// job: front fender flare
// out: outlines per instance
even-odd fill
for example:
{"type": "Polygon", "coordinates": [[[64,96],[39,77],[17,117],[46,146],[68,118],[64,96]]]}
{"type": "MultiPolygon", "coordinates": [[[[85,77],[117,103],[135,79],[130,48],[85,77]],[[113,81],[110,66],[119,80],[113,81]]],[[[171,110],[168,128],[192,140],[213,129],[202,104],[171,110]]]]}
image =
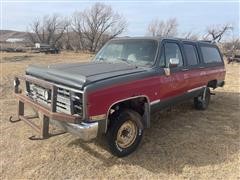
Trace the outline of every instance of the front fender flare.
{"type": "Polygon", "coordinates": [[[110,111],[114,105],[115,105],[122,102],[135,99],[137,98],[141,98],[142,97],[146,99],[146,102],[144,104],[144,115],[142,117],[144,128],[149,128],[150,126],[150,98],[149,100],[148,96],[144,95],[137,95],[139,96],[134,96],[127,98],[119,100],[111,104],[109,107],[106,115],[105,132],[106,133],[108,128],[109,120],[110,111]]]}

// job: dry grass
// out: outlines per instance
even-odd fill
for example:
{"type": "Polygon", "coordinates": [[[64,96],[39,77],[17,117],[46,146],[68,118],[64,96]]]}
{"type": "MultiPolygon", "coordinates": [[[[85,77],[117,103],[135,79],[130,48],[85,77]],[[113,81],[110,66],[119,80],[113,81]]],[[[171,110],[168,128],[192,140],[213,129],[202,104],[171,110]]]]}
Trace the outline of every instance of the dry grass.
{"type": "Polygon", "coordinates": [[[236,64],[226,66],[227,70],[226,84],[224,88],[220,88],[216,91],[216,96],[213,96],[209,109],[206,111],[195,111],[191,102],[187,102],[182,105],[174,107],[170,112],[166,111],[157,113],[152,115],[151,128],[146,130],[143,140],[138,150],[130,156],[120,159],[113,156],[108,152],[104,137],[100,137],[95,141],[85,143],[70,134],[66,134],[49,138],[43,141],[32,141],[27,138],[35,134],[27,125],[22,122],[11,124],[8,121],[8,117],[16,113],[16,104],[12,92],[12,79],[15,74],[23,74],[25,69],[28,64],[47,64],[59,62],[71,62],[82,61],[91,57],[87,54],[63,53],[59,55],[29,54],[1,54],[4,59],[1,64],[1,71],[2,77],[0,86],[1,98],[1,141],[0,152],[1,168],[0,179],[65,179],[94,178],[124,178],[173,179],[240,179],[240,134],[239,127],[240,123],[239,98],[240,89],[239,74],[240,66],[236,64]],[[21,60],[14,62],[14,56],[21,60]],[[27,56],[28,58],[20,58],[19,56],[27,56]]]}

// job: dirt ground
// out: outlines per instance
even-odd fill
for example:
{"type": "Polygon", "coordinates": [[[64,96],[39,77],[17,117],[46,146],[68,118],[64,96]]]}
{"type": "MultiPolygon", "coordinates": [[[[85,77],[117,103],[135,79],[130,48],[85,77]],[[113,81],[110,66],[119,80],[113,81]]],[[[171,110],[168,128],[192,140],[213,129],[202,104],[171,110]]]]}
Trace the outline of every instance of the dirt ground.
{"type": "Polygon", "coordinates": [[[16,114],[16,103],[12,91],[13,91],[12,82],[14,75],[24,73],[24,69],[30,64],[49,64],[59,62],[70,62],[83,61],[89,59],[91,54],[69,53],[65,52],[58,55],[6,53],[1,53],[1,79],[0,83],[1,129],[1,141],[0,152],[1,168],[0,179],[76,179],[83,178],[136,179],[140,178],[147,179],[240,179],[240,132],[239,128],[240,124],[240,65],[236,64],[227,65],[226,85],[222,88],[215,90],[216,95],[212,97],[209,109],[205,111],[198,111],[193,108],[192,102],[188,102],[174,107],[169,111],[163,111],[152,115],[151,120],[151,128],[146,130],[144,136],[142,143],[136,152],[127,157],[121,158],[117,158],[111,155],[108,151],[104,136],[97,139],[91,142],[85,143],[68,133],[50,138],[42,141],[34,141],[27,139],[36,133],[22,122],[11,124],[8,120],[9,116],[16,114]]]}

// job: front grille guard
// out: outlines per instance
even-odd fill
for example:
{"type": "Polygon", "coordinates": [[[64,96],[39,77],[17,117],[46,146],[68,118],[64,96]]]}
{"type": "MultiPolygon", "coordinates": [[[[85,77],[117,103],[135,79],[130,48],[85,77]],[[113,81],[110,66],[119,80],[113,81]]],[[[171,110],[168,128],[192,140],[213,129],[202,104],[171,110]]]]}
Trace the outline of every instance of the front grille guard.
{"type": "MultiPolygon", "coordinates": [[[[26,76],[16,76],[14,80],[14,92],[18,100],[18,111],[17,118],[15,121],[11,115],[9,119],[11,121],[10,122],[14,123],[22,120],[23,121],[30,126],[35,130],[40,133],[40,138],[32,138],[32,137],[29,139],[44,139],[54,135],[62,134],[64,132],[62,132],[55,134],[50,134],[49,131],[49,119],[52,119],[69,123],[73,123],[78,124],[82,122],[83,122],[84,116],[84,94],[82,94],[83,100],[83,108],[82,117],[80,116],[71,115],[63,113],[56,112],[57,92],[59,86],[56,85],[52,83],[33,77],[29,75],[24,75],[26,76]],[[31,83],[36,84],[45,88],[49,90],[51,90],[51,107],[44,107],[40,104],[36,102],[32,101],[34,100],[30,98],[29,97],[22,94],[21,95],[22,91],[19,87],[20,83],[20,81],[25,81],[26,83],[26,89],[28,89],[28,82],[31,83]],[[28,116],[24,114],[24,104],[28,104],[29,105],[36,111],[38,111],[42,113],[42,117],[37,114],[28,116]],[[42,120],[41,127],[40,127],[30,120],[35,118],[39,118],[42,120]]],[[[73,108],[72,106],[69,108],[73,108]]]]}

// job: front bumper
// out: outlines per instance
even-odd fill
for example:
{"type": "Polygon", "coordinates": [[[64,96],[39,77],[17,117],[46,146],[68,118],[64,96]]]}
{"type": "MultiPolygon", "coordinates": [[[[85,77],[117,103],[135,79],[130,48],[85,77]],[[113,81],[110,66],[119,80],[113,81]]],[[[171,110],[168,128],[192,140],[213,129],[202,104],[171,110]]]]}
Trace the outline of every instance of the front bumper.
{"type": "Polygon", "coordinates": [[[98,133],[98,122],[89,123],[85,123],[83,122],[79,124],[68,123],[54,120],[52,120],[50,121],[61,129],[74,135],[78,136],[81,140],[85,141],[89,141],[96,138],[98,133]]]}
{"type": "MultiPolygon", "coordinates": [[[[18,87],[20,83],[18,78],[14,80],[19,83],[15,83],[15,95],[18,100],[19,104],[18,111],[18,119],[17,121],[21,120],[25,122],[41,134],[42,138],[46,138],[50,136],[48,132],[49,128],[49,121],[56,125],[63,130],[72,134],[76,135],[81,139],[85,141],[88,141],[93,139],[97,137],[98,131],[98,122],[87,123],[86,119],[85,122],[83,118],[83,117],[75,115],[66,114],[64,113],[56,112],[56,109],[52,106],[49,108],[45,107],[38,103],[34,101],[26,95],[22,94],[18,87]],[[38,114],[38,116],[25,116],[24,114],[25,104],[28,105],[41,115],[41,118],[38,114]],[[33,118],[37,118],[36,117],[40,118],[43,122],[41,127],[40,127],[31,121],[29,120],[33,118]]],[[[48,88],[53,88],[55,87],[50,85],[52,84],[46,82],[42,80],[40,80],[40,84],[41,83],[48,86],[48,88]]],[[[37,80],[34,78],[29,78],[28,76],[28,80],[35,81],[37,80]]],[[[26,75],[25,77],[21,79],[25,81],[26,75]]],[[[53,104],[55,104],[54,102],[53,100],[53,104]]]]}

